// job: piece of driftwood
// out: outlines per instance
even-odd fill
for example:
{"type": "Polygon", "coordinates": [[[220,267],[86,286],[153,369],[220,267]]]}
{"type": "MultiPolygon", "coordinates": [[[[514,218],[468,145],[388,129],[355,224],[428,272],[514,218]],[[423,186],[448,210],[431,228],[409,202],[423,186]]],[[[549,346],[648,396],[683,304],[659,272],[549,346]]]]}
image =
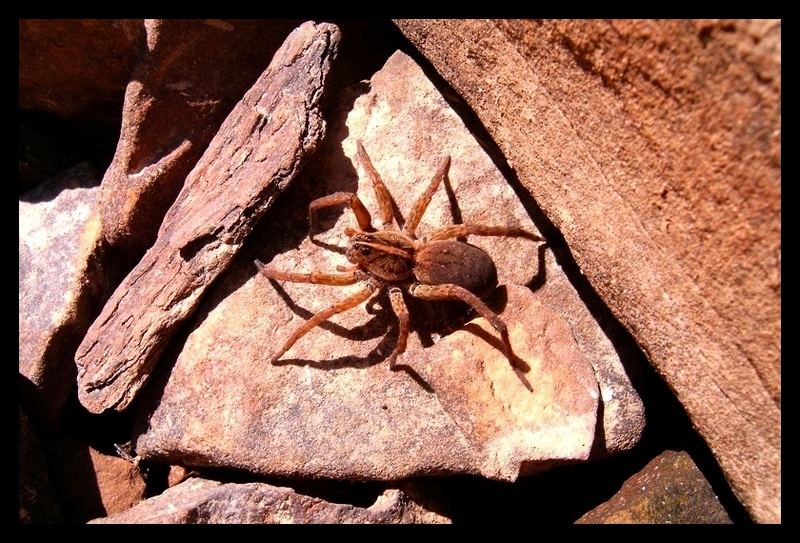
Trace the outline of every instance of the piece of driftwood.
{"type": "Polygon", "coordinates": [[[108,409],[125,410],[148,378],[160,354],[178,326],[195,308],[208,285],[226,268],[257,221],[293,178],[324,136],[325,126],[319,107],[324,85],[341,35],[334,25],[307,22],[292,32],[275,55],[270,65],[232,111],[187,179],[183,189],[165,217],[155,243],[117,289],[87,333],[76,354],[80,402],[91,412],[98,413],[108,409]]]}

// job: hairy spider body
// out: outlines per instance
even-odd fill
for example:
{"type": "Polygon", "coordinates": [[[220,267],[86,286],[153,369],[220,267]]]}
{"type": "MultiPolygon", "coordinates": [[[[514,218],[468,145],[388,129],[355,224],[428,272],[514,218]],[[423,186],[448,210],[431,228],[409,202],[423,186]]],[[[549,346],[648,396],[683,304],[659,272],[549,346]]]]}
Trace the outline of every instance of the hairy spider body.
{"type": "Polygon", "coordinates": [[[492,291],[497,285],[497,271],[494,263],[490,256],[483,250],[473,245],[463,242],[451,240],[429,242],[421,247],[416,256],[414,274],[418,282],[425,285],[434,285],[453,284],[479,295],[484,295],[492,291]]]}
{"type": "Polygon", "coordinates": [[[418,199],[401,229],[392,229],[393,216],[391,196],[359,140],[357,144],[359,159],[375,189],[383,230],[374,229],[369,212],[355,193],[340,192],[314,200],[309,206],[310,225],[313,237],[316,213],[326,207],[346,205],[353,210],[359,229],[348,228],[344,231],[350,239],[345,255],[352,266],[339,266],[336,273],[311,272],[302,273],[277,270],[256,260],[255,264],[263,275],[276,280],[331,285],[347,285],[364,282],[363,288],[332,306],[315,314],[292,334],[281,348],[274,352],[269,359],[273,364],[290,349],[293,344],[309,331],[332,316],[355,307],[384,289],[388,289],[391,306],[398,319],[399,331],[397,343],[389,358],[390,368],[395,369],[396,358],[405,351],[409,329],[409,315],[402,293],[426,300],[459,300],[466,303],[491,323],[501,337],[506,355],[514,367],[512,352],[505,323],[479,298],[495,289],[497,282],[497,271],[491,257],[479,247],[455,239],[470,235],[526,237],[541,242],[541,237],[521,228],[465,224],[452,225],[435,230],[428,238],[417,239],[416,228],[433,195],[449,169],[450,157],[444,157],[427,189],[418,199]]]}

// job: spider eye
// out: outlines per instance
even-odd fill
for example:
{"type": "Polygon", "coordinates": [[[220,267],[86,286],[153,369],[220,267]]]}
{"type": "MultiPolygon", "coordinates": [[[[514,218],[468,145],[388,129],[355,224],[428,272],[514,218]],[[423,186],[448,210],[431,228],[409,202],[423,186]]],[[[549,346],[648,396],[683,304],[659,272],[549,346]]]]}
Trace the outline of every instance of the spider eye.
{"type": "Polygon", "coordinates": [[[365,246],[359,246],[358,249],[359,253],[365,256],[369,254],[370,254],[371,250],[369,247],[365,246]]]}

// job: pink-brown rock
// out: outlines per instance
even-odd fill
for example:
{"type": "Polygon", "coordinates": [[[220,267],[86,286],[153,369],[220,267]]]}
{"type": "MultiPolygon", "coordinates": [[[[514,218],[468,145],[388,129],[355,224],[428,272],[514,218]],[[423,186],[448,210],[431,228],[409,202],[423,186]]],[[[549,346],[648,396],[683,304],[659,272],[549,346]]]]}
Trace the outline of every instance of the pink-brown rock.
{"type": "Polygon", "coordinates": [[[145,41],[144,31],[141,20],[91,20],[25,19],[19,21],[19,105],[21,109],[51,113],[64,118],[117,123],[126,86],[138,54],[145,41]]]}
{"type": "Polygon", "coordinates": [[[20,406],[19,413],[19,518],[20,524],[37,523],[59,523],[63,521],[63,515],[50,482],[46,461],[41,448],[41,444],[34,428],[20,406]]]}
{"type": "Polygon", "coordinates": [[[183,482],[189,477],[190,471],[186,468],[182,466],[175,465],[171,465],[168,472],[167,479],[167,483],[169,487],[175,486],[183,482]]]}
{"type": "Polygon", "coordinates": [[[516,355],[531,368],[523,375],[532,387],[532,392],[520,384],[518,375],[511,369],[493,329],[485,319],[480,318],[439,341],[434,348],[425,350],[408,364],[433,388],[439,402],[470,445],[472,455],[480,463],[480,473],[491,478],[515,480],[518,474],[535,472],[563,460],[588,460],[594,442],[597,423],[599,392],[592,366],[574,339],[569,324],[556,313],[540,303],[527,288],[511,285],[501,291],[506,297],[503,315],[516,355]]]}
{"type": "Polygon", "coordinates": [[[47,448],[48,458],[53,485],[61,500],[65,518],[71,522],[85,522],[96,517],[116,514],[127,510],[145,498],[145,482],[139,469],[134,463],[116,456],[110,456],[72,438],[62,438],[49,444],[47,448]]]}
{"type": "Polygon", "coordinates": [[[104,518],[95,519],[90,523],[115,524],[151,523],[156,524],[250,524],[254,523],[271,524],[383,524],[416,523],[436,524],[449,523],[447,518],[426,509],[401,490],[389,489],[379,496],[374,504],[366,508],[328,502],[318,498],[297,493],[290,488],[273,486],[265,483],[226,484],[199,478],[192,478],[122,513],[104,518]]]}
{"type": "Polygon", "coordinates": [[[107,409],[124,410],[148,378],[161,352],[177,327],[195,308],[208,285],[227,267],[257,220],[292,180],[324,135],[324,124],[319,107],[326,77],[338,43],[339,33],[335,26],[308,22],[292,32],[267,68],[230,114],[198,163],[164,220],[157,241],[117,289],[87,333],[76,355],[80,401],[91,412],[99,413],[107,409]]]}
{"type": "MultiPolygon", "coordinates": [[[[513,347],[531,369],[525,376],[534,390],[529,392],[497,347],[499,342],[493,329],[482,330],[481,318],[455,333],[470,318],[464,306],[422,302],[407,296],[413,331],[401,362],[412,370],[392,372],[384,362],[398,336],[386,296],[338,316],[304,336],[273,366],[266,364],[268,354],[314,312],[328,307],[358,287],[328,287],[294,283],[274,284],[255,272],[254,257],[286,271],[332,270],[347,262],[342,254],[322,248],[346,245],[345,226],[355,224],[350,211],[324,213],[315,243],[307,239],[307,205],[313,198],[339,191],[358,191],[368,208],[375,209],[374,193],[355,158],[357,138],[363,142],[404,216],[425,187],[444,154],[453,156],[448,181],[433,199],[418,231],[422,234],[452,222],[455,213],[468,222],[536,228],[512,189],[419,67],[399,52],[371,79],[371,92],[356,98],[344,95],[338,112],[333,112],[328,139],[297,181],[254,232],[243,253],[210,292],[185,339],[171,351],[160,383],[141,404],[140,417],[148,421],[135,446],[142,457],[190,465],[231,467],[270,475],[359,479],[398,479],[418,474],[473,473],[508,480],[563,460],[586,460],[591,454],[597,426],[608,432],[611,426],[596,423],[601,396],[593,365],[606,363],[614,350],[585,309],[575,292],[563,277],[533,292],[520,286],[539,274],[540,243],[518,238],[469,238],[494,258],[501,283],[510,285],[493,300],[510,330],[513,347]],[[558,310],[543,304],[544,300],[567,300],[558,310]]],[[[603,397],[633,399],[614,410],[618,450],[635,444],[644,424],[641,404],[623,371],[615,382],[601,385],[603,397]]],[[[550,257],[545,259],[548,275],[561,273],[550,257]]]]}
{"type": "Polygon", "coordinates": [[[705,477],[686,452],[667,450],[649,462],[641,471],[629,478],[618,492],[607,501],[575,521],[579,524],[728,524],[731,520],[705,477]]]}
{"type": "Polygon", "coordinates": [[[103,242],[97,203],[99,176],[87,163],[83,163],[23,194],[18,205],[19,211],[19,371],[31,384],[21,389],[29,414],[36,422],[52,429],[59,421],[67,398],[75,391],[75,367],[71,360],[96,311],[110,290],[103,261],[103,242]]]}
{"type": "Polygon", "coordinates": [[[757,521],[779,523],[781,515],[780,302],[780,168],[781,24],[777,21],[434,21],[408,20],[396,24],[474,111],[524,185],[566,239],[580,269],[641,346],[674,391],[712,450],[736,493],[757,521]]]}
{"type": "Polygon", "coordinates": [[[145,37],[137,51],[138,57],[125,93],[120,136],[114,158],[103,179],[101,198],[104,237],[112,246],[140,254],[152,245],[164,215],[180,190],[189,172],[203,153],[228,113],[264,70],[285,37],[297,23],[291,21],[207,20],[145,20],[142,27],[145,37]]]}

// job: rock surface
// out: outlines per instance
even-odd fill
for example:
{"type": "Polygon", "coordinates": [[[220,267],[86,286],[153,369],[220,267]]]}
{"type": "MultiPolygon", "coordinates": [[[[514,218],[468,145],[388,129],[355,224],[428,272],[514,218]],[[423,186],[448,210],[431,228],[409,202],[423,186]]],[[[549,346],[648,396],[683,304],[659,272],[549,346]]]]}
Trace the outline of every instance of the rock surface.
{"type": "Polygon", "coordinates": [[[90,523],[123,524],[143,523],[198,524],[222,523],[307,524],[357,523],[367,524],[428,523],[449,523],[447,518],[427,510],[410,499],[408,495],[397,489],[388,489],[368,508],[327,502],[321,499],[297,493],[290,488],[278,487],[263,483],[226,484],[204,479],[192,478],[122,513],[94,520],[90,523]]]}
{"type": "Polygon", "coordinates": [[[172,487],[177,485],[183,482],[189,477],[190,471],[183,466],[171,465],[168,472],[167,477],[167,483],[168,487],[172,487]]]}
{"type": "Polygon", "coordinates": [[[152,245],[164,215],[180,190],[187,176],[232,108],[263,71],[285,37],[297,23],[289,21],[209,20],[147,20],[142,24],[146,38],[137,50],[138,58],[125,94],[120,137],[114,158],[103,179],[101,195],[104,236],[112,246],[140,254],[152,245]]]}
{"type": "Polygon", "coordinates": [[[578,524],[713,524],[730,524],[731,520],[715,494],[711,486],[686,452],[668,450],[652,460],[638,473],[628,479],[613,497],[579,519],[578,524]]]}
{"type": "Polygon", "coordinates": [[[473,110],[523,184],[565,238],[581,271],[650,357],[657,370],[667,380],[718,459],[733,488],[755,519],[764,522],[781,521],[780,296],[780,154],[781,26],[779,21],[436,21],[408,20],[396,24],[473,110]]]}
{"type": "MultiPolygon", "coordinates": [[[[497,333],[479,319],[453,334],[470,316],[463,305],[422,302],[406,296],[413,327],[406,353],[400,360],[409,370],[392,372],[384,362],[397,340],[397,328],[385,295],[308,332],[274,367],[266,364],[267,354],[314,312],[326,308],[358,287],[328,287],[294,283],[272,284],[255,270],[253,258],[290,271],[331,270],[347,261],[335,249],[345,244],[344,227],[355,224],[350,211],[322,213],[315,243],[307,239],[307,207],[311,199],[338,191],[357,191],[368,208],[376,210],[374,196],[360,165],[354,168],[355,141],[360,138],[405,216],[445,154],[453,156],[448,180],[434,197],[418,231],[423,234],[457,219],[468,222],[536,228],[511,188],[417,65],[406,56],[396,53],[372,79],[370,93],[342,97],[325,142],[298,180],[256,229],[239,258],[211,290],[186,334],[167,355],[161,377],[139,407],[144,432],[135,443],[138,455],[188,465],[224,466],[273,475],[361,479],[397,479],[416,474],[473,473],[508,480],[563,460],[583,460],[590,457],[598,425],[618,451],[636,444],[644,422],[641,403],[630,385],[611,346],[564,277],[547,282],[534,292],[519,286],[544,273],[541,264],[554,265],[539,243],[517,238],[469,238],[495,258],[501,283],[511,285],[493,300],[509,327],[513,348],[531,369],[525,376],[534,390],[529,392],[498,349],[497,333]],[[614,410],[614,425],[597,424],[599,393],[595,375],[622,372],[616,381],[600,385],[610,402],[628,398],[614,410]],[[540,300],[566,300],[559,313],[540,300]]],[[[546,273],[559,274],[558,266],[548,268],[546,273]]]]}
{"type": "Polygon", "coordinates": [[[256,221],[294,177],[324,135],[324,123],[319,110],[319,102],[339,37],[338,29],[334,25],[306,23],[291,33],[269,66],[230,114],[196,166],[162,224],[157,241],[117,289],[87,333],[76,355],[80,401],[89,411],[98,413],[108,409],[125,410],[149,376],[166,343],[182,320],[193,311],[206,288],[229,264],[256,221]]]}
{"type": "Polygon", "coordinates": [[[28,379],[20,391],[29,414],[37,423],[51,429],[59,422],[67,398],[75,391],[75,366],[71,358],[88,327],[91,319],[110,290],[102,257],[104,249],[97,202],[99,177],[88,164],[83,163],[23,194],[19,204],[19,372],[28,379]]]}
{"type": "Polygon", "coordinates": [[[111,515],[125,511],[145,498],[145,482],[139,469],[133,463],[121,458],[105,454],[85,444],[70,438],[62,438],[49,444],[47,448],[48,458],[53,486],[61,501],[65,519],[69,522],[81,523],[102,516],[111,515]]]}
{"type": "Polygon", "coordinates": [[[141,20],[132,19],[118,20],[28,20],[19,20],[19,108],[51,113],[63,118],[73,118],[110,123],[116,122],[126,86],[137,55],[145,37],[141,20]]]}
{"type": "Polygon", "coordinates": [[[49,479],[48,471],[44,455],[41,449],[41,445],[35,429],[20,406],[19,411],[19,523],[60,523],[63,519],[62,513],[49,479]]]}

